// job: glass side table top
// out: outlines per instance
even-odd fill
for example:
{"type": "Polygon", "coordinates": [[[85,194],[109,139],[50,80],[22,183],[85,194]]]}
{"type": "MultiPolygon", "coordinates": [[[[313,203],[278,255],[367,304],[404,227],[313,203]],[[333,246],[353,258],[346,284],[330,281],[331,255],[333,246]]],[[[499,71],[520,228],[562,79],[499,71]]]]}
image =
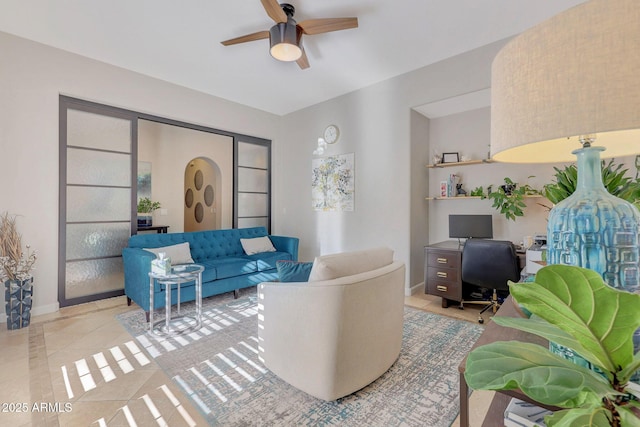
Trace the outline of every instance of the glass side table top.
{"type": "Polygon", "coordinates": [[[182,264],[172,266],[171,270],[171,274],[166,275],[164,274],[157,274],[150,272],[149,276],[155,279],[167,280],[184,278],[192,280],[195,275],[202,272],[205,268],[203,266],[196,264],[182,264]]]}

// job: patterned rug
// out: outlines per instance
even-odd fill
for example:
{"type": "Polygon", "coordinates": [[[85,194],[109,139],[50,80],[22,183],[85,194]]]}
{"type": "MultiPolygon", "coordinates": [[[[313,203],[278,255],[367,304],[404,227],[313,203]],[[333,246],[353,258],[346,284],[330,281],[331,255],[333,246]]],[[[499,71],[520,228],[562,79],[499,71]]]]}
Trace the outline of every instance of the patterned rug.
{"type": "MultiPolygon", "coordinates": [[[[164,339],[145,332],[144,313],[140,310],[120,314],[116,317],[194,403],[211,425],[238,426],[319,426],[450,426],[459,411],[459,388],[458,365],[483,330],[480,326],[405,306],[405,315],[402,350],[398,359],[392,367],[376,381],[353,394],[332,402],[322,401],[296,389],[269,372],[257,358],[257,312],[255,287],[244,291],[239,299],[234,300],[230,294],[209,298],[203,301],[203,329],[180,337],[164,339]]],[[[182,312],[193,311],[195,306],[191,303],[182,305],[182,312]]]]}

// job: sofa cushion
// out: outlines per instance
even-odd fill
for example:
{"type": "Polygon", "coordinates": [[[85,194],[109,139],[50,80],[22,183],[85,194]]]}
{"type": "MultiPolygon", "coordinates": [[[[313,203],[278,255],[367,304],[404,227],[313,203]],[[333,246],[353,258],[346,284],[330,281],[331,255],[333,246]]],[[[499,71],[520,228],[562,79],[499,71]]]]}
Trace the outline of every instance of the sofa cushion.
{"type": "Polygon", "coordinates": [[[280,282],[304,282],[308,281],[313,263],[311,262],[281,261],[276,261],[276,265],[280,282]]]}
{"type": "Polygon", "coordinates": [[[292,260],[292,255],[286,252],[275,251],[277,252],[264,252],[248,256],[247,258],[257,261],[257,267],[258,271],[262,271],[271,270],[276,268],[276,263],[281,260],[292,260]]]}
{"type": "Polygon", "coordinates": [[[194,261],[191,256],[190,247],[189,242],[185,242],[179,244],[168,246],[153,248],[142,248],[157,255],[162,252],[166,253],[166,257],[169,257],[172,265],[194,263],[194,261]]]}
{"type": "Polygon", "coordinates": [[[204,270],[202,274],[202,282],[205,283],[216,280],[218,278],[217,275],[217,271],[215,266],[214,264],[208,261],[203,262],[198,264],[204,266],[204,270]]]}
{"type": "Polygon", "coordinates": [[[390,248],[380,247],[366,250],[320,256],[315,258],[312,269],[310,274],[309,281],[331,280],[336,278],[348,276],[374,270],[393,263],[393,252],[390,248]]]}
{"type": "Polygon", "coordinates": [[[214,259],[206,262],[207,266],[211,266],[215,268],[216,272],[216,278],[221,279],[238,276],[255,272],[257,271],[257,262],[247,257],[228,257],[226,258],[214,259]]]}
{"type": "Polygon", "coordinates": [[[275,252],[276,250],[268,236],[246,239],[241,238],[240,241],[244,251],[247,255],[251,255],[259,253],[268,252],[275,252]]]}

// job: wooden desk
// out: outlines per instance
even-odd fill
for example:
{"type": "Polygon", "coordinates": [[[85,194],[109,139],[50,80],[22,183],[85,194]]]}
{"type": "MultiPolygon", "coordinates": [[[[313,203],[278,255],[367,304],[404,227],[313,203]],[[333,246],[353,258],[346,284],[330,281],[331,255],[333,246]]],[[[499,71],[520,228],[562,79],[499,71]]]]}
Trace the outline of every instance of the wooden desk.
{"type": "Polygon", "coordinates": [[[164,233],[165,235],[168,231],[169,226],[165,226],[159,225],[159,226],[139,227],[137,229],[138,232],[143,231],[155,231],[159,234],[164,233]]]}
{"type": "MultiPolygon", "coordinates": [[[[489,344],[496,341],[506,341],[515,340],[537,344],[548,348],[548,341],[535,335],[514,329],[500,326],[493,322],[489,322],[486,327],[485,330],[473,347],[472,350],[479,346],[489,344]]],[[[512,396],[539,406],[545,406],[532,400],[518,390],[508,390],[506,391],[497,391],[482,425],[484,427],[492,427],[504,425],[504,411],[512,396]]],[[[460,427],[469,427],[469,389],[464,376],[467,358],[465,357],[459,366],[460,386],[460,427]]],[[[495,316],[524,317],[513,301],[510,295],[502,305],[495,316]]],[[[556,410],[559,408],[547,407],[548,409],[556,410]]]]}
{"type": "MultiPolygon", "coordinates": [[[[461,269],[462,251],[464,246],[457,241],[449,240],[426,246],[425,247],[425,262],[424,273],[425,293],[442,297],[442,308],[448,307],[451,301],[459,303],[463,300],[463,288],[461,276],[461,269]]],[[[522,270],[526,264],[526,255],[517,253],[519,266],[522,270]]]]}

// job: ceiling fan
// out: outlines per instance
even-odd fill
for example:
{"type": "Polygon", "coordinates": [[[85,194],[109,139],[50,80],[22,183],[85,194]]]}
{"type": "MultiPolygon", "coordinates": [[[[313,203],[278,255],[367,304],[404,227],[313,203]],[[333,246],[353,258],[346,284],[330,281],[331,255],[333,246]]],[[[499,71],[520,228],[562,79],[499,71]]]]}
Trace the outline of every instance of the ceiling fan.
{"type": "Polygon", "coordinates": [[[268,16],[277,23],[270,29],[250,34],[220,42],[225,46],[263,39],[270,38],[270,52],[273,57],[281,61],[295,61],[301,69],[309,68],[309,63],[303,47],[301,38],[303,34],[312,35],[358,27],[358,21],[356,17],[311,19],[297,23],[293,18],[296,9],[290,4],[286,3],[278,4],[277,0],[260,0],[268,16]]]}

